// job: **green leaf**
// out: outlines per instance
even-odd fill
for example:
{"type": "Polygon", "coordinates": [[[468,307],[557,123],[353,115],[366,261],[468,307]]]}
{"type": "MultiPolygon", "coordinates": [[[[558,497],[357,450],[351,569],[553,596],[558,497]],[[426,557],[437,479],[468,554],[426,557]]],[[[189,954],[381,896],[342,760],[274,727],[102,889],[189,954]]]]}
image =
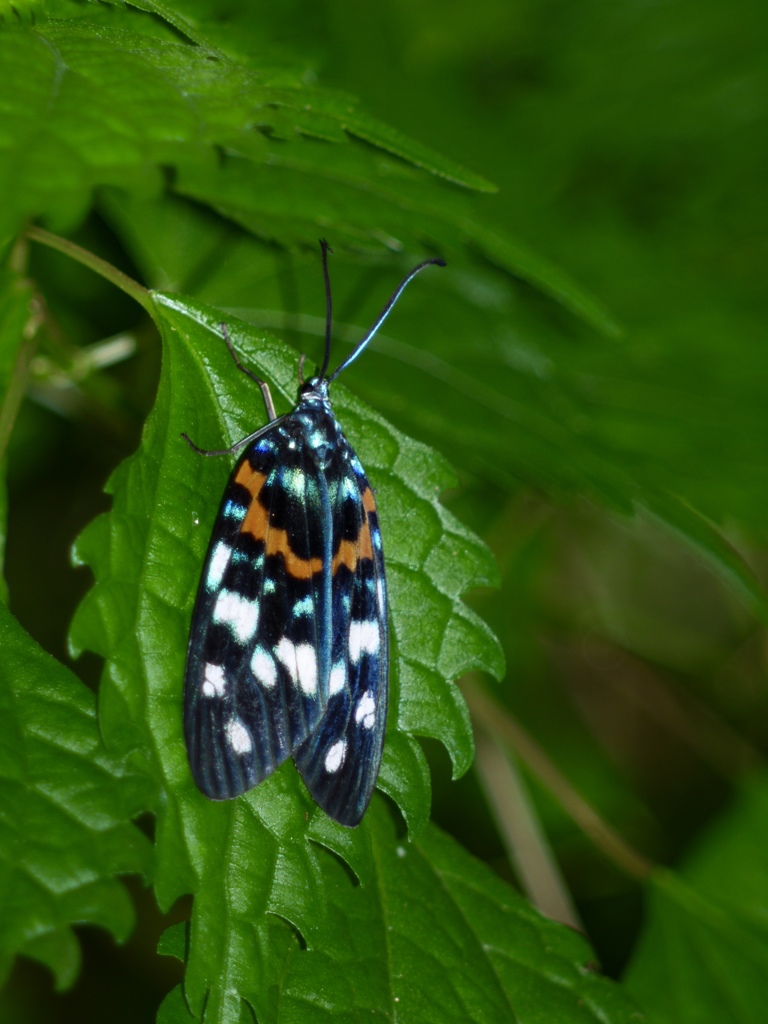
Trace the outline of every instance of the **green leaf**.
{"type": "MultiPolygon", "coordinates": [[[[355,98],[337,91],[311,89],[303,84],[301,89],[285,90],[282,94],[277,91],[271,96],[271,105],[277,110],[284,109],[290,112],[284,138],[298,132],[329,141],[345,141],[347,133],[404,159],[430,172],[462,186],[489,192],[496,191],[495,187],[480,176],[469,172],[452,161],[361,111],[355,98]]],[[[190,40],[209,53],[221,57],[226,63],[226,57],[212,45],[194,25],[167,4],[152,0],[130,0],[131,6],[157,14],[190,40]]],[[[273,132],[281,127],[279,118],[273,117],[270,122],[273,132]]]]}
{"type": "Polygon", "coordinates": [[[761,1019],[765,1008],[765,978],[768,967],[768,874],[765,851],[768,834],[768,781],[763,775],[746,782],[726,813],[713,823],[690,855],[679,876],[666,871],[652,879],[645,925],[624,981],[658,1024],[713,1024],[726,1020],[735,1024],[750,1024],[761,1019]]]}
{"type": "MultiPolygon", "coordinates": [[[[183,429],[200,445],[223,448],[263,423],[259,390],[237,372],[220,334],[221,313],[178,296],[155,294],[155,310],[165,346],[160,386],[138,453],[120,467],[109,482],[114,510],[91,523],[76,545],[77,558],[90,564],[98,582],[78,610],[71,632],[73,650],[93,649],[107,658],[101,693],[102,727],[107,745],[142,766],[157,788],[157,894],[164,908],[186,891],[195,894],[185,995],[196,1014],[205,1000],[210,1019],[234,1021],[245,998],[260,1018],[272,1019],[284,959],[297,940],[286,921],[312,946],[325,918],[321,871],[325,848],[344,858],[362,879],[371,874],[369,825],[350,831],[329,822],[313,804],[290,761],[242,799],[216,804],[195,790],[186,762],[180,714],[187,631],[200,569],[231,459],[200,459],[179,438],[183,429]]],[[[441,457],[405,437],[335,384],[334,408],[376,489],[390,582],[393,659],[387,749],[412,752],[394,767],[392,753],[386,755],[381,785],[399,801],[413,832],[423,827],[428,813],[429,777],[415,735],[433,735],[446,744],[458,772],[471,760],[472,740],[467,714],[452,679],[469,668],[503,671],[499,645],[486,626],[463,605],[461,594],[479,580],[494,580],[496,570],[486,549],[440,503],[439,494],[453,479],[441,457]],[[428,675],[435,708],[446,702],[448,714],[419,701],[414,691],[428,675]]],[[[228,330],[242,358],[272,383],[278,411],[295,402],[297,360],[282,343],[228,318],[228,330]]]]}
{"type": "Polygon", "coordinates": [[[144,835],[129,822],[145,808],[142,784],[104,750],[97,725],[94,697],[72,673],[39,648],[5,609],[0,605],[0,904],[0,979],[4,979],[16,954],[21,953],[45,963],[53,972],[59,989],[73,983],[79,966],[79,948],[70,926],[75,923],[92,923],[108,929],[121,942],[133,927],[133,908],[127,892],[114,876],[130,873],[148,874],[151,862],[151,848],[144,835]]]}
{"type": "MultiPolygon", "coordinates": [[[[321,864],[328,923],[315,947],[304,950],[295,945],[289,950],[276,1009],[284,1024],[321,1024],[325,1022],[406,1021],[410,1024],[508,1024],[519,1021],[534,1024],[638,1024],[645,1018],[617,984],[600,975],[592,965],[594,956],[586,941],[576,933],[539,915],[521,896],[436,827],[430,825],[418,840],[410,843],[399,836],[383,802],[375,798],[364,822],[370,829],[377,872],[372,880],[356,887],[339,862],[324,858],[321,864]]],[[[174,1024],[191,1020],[179,987],[167,996],[158,1019],[174,1024]]],[[[178,927],[171,941],[178,946],[178,927]]]]}
{"type": "Polygon", "coordinates": [[[339,93],[318,90],[307,98],[296,94],[286,94],[281,101],[296,114],[300,111],[310,112],[313,122],[319,114],[325,116],[345,132],[429,172],[460,186],[483,192],[494,192],[497,188],[481,176],[470,172],[431,149],[408,138],[403,134],[360,110],[357,101],[352,97],[339,93]]]}
{"type": "Polygon", "coordinates": [[[525,1021],[534,1024],[588,1024],[615,1024],[643,1019],[620,989],[589,966],[594,956],[587,943],[572,930],[543,918],[519,895],[436,827],[430,825],[417,842],[399,840],[391,818],[379,801],[370,809],[377,873],[376,884],[353,889],[348,876],[336,863],[324,862],[323,871],[331,922],[322,947],[292,953],[280,1002],[280,1021],[305,1024],[375,1020],[436,1024],[525,1021]]]}
{"type": "Polygon", "coordinates": [[[127,5],[140,10],[156,14],[189,40],[212,54],[222,57],[224,56],[210,44],[189,20],[177,11],[171,5],[163,3],[158,0],[105,0],[109,3],[113,3],[120,8],[127,5]]]}
{"type": "Polygon", "coordinates": [[[423,752],[417,741],[403,732],[388,736],[383,756],[378,785],[380,789],[393,799],[399,806],[412,836],[418,835],[424,828],[429,818],[431,797],[431,783],[429,769],[423,752]]]}
{"type": "Polygon", "coordinates": [[[621,328],[607,308],[600,302],[580,287],[561,270],[523,245],[476,221],[468,220],[462,224],[466,237],[488,260],[512,274],[539,287],[542,292],[549,295],[599,331],[609,336],[618,337],[621,333],[621,328]]]}
{"type": "Polygon", "coordinates": [[[171,956],[183,962],[184,962],[186,954],[187,934],[188,927],[186,922],[180,922],[165,929],[159,941],[157,950],[160,955],[171,956]]]}
{"type": "Polygon", "coordinates": [[[158,1010],[155,1024],[186,1024],[198,1018],[191,1015],[185,1002],[181,986],[176,986],[164,999],[158,1010]]]}
{"type": "Polygon", "coordinates": [[[161,166],[215,166],[215,147],[227,147],[259,162],[267,158],[265,131],[280,130],[287,120],[292,136],[307,134],[347,141],[352,133],[429,171],[471,187],[489,188],[486,182],[360,113],[354,101],[301,84],[301,71],[296,71],[289,82],[285,70],[251,69],[221,55],[214,48],[175,43],[144,32],[147,19],[137,14],[121,21],[135,27],[135,32],[81,19],[44,22],[35,29],[0,27],[0,67],[6,80],[18,81],[18,89],[2,103],[3,133],[0,142],[0,186],[8,201],[3,204],[0,238],[14,231],[26,217],[45,216],[55,225],[73,225],[85,215],[95,186],[113,184],[150,196],[163,188],[161,166]],[[51,178],[49,167],[56,166],[57,174],[51,178]]]}
{"type": "Polygon", "coordinates": [[[9,78],[23,77],[23,91],[5,110],[7,125],[0,147],[0,183],[9,199],[3,208],[0,238],[28,217],[45,216],[55,228],[74,224],[86,214],[93,188],[113,184],[145,198],[161,193],[165,165],[178,169],[181,190],[216,207],[263,238],[278,238],[281,244],[314,244],[318,231],[332,232],[335,242],[401,248],[431,237],[446,251],[470,245],[498,265],[532,283],[602,329],[613,330],[608,314],[562,273],[518,244],[484,227],[465,200],[462,189],[493,190],[486,181],[364,113],[355,98],[305,84],[301,70],[247,66],[208,46],[194,27],[166,5],[144,3],[141,8],[154,11],[200,45],[194,47],[158,37],[155,23],[137,14],[120,18],[121,29],[96,19],[48,21],[33,32],[0,30],[0,66],[9,78]],[[254,214],[226,200],[216,182],[218,161],[215,146],[242,157],[251,197],[257,197],[254,214]],[[462,187],[438,188],[434,176],[462,187]],[[48,169],[55,161],[56,183],[49,181],[48,169]],[[324,140],[332,145],[307,144],[307,138],[324,140]],[[335,211],[329,216],[323,208],[331,201],[335,211]],[[265,177],[261,186],[252,176],[257,173],[265,177]],[[342,201],[332,198],[342,188],[342,201]]]}
{"type": "Polygon", "coordinates": [[[0,23],[8,21],[12,24],[19,23],[27,23],[34,25],[36,19],[41,13],[42,0],[0,0],[0,23]]]}
{"type": "Polygon", "coordinates": [[[312,245],[321,230],[334,239],[334,243],[379,252],[384,240],[390,249],[418,251],[427,239],[449,260],[465,259],[468,249],[546,293],[604,333],[615,334],[618,330],[609,313],[562,272],[518,243],[484,226],[474,214],[475,198],[456,189],[436,190],[432,181],[407,165],[380,155],[373,162],[368,151],[356,146],[334,146],[318,152],[317,146],[268,142],[264,160],[259,166],[244,157],[222,161],[215,169],[199,163],[184,166],[174,187],[182,194],[209,204],[256,236],[283,245],[312,245]]]}

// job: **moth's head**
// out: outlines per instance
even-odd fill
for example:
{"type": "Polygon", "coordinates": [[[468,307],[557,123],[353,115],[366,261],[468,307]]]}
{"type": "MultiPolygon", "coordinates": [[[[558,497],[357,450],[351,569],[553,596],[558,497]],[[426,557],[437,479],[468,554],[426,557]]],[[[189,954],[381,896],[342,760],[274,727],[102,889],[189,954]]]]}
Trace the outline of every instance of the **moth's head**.
{"type": "Polygon", "coordinates": [[[325,378],[318,376],[313,376],[308,380],[300,383],[298,391],[298,401],[302,404],[326,404],[329,400],[329,381],[325,378]]]}

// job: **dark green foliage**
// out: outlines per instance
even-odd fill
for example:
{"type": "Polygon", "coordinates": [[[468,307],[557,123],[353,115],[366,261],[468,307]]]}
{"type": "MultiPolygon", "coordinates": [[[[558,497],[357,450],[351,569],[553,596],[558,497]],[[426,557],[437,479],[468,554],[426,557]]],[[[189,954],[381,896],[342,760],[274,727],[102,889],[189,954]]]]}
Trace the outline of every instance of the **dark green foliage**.
{"type": "Polygon", "coordinates": [[[737,1024],[758,1020],[764,1000],[768,934],[764,908],[768,899],[768,874],[764,852],[768,825],[768,793],[764,776],[756,776],[737,795],[732,807],[693,848],[679,876],[661,874],[650,892],[648,918],[627,978],[627,985],[662,1024],[671,1024],[679,1020],[711,1020],[716,1014],[737,1024]]]}
{"type": "Polygon", "coordinates": [[[53,970],[58,988],[71,985],[79,970],[79,947],[70,925],[87,922],[110,929],[118,939],[124,939],[133,927],[133,910],[125,889],[112,876],[121,873],[150,873],[151,849],[145,837],[129,822],[143,807],[142,782],[106,752],[99,734],[93,697],[68,670],[40,649],[16,622],[5,607],[0,605],[0,730],[2,809],[0,832],[0,873],[3,911],[0,923],[0,975],[5,981],[14,956],[20,952],[44,963],[53,970]]]}
{"type": "MultiPolygon", "coordinates": [[[[480,6],[399,0],[380,5],[191,1],[181,4],[43,0],[0,7],[0,154],[0,541],[8,584],[0,634],[0,967],[4,976],[18,953],[49,966],[60,988],[74,983],[80,964],[73,924],[96,923],[123,941],[133,921],[121,874],[144,876],[163,911],[192,895],[190,918],[163,931],[158,951],[184,965],[184,985],[171,988],[158,1021],[334,1021],[620,1023],[647,1018],[677,1024],[761,1020],[766,962],[762,755],[767,738],[762,626],[768,447],[764,203],[766,20],[756,0],[656,5],[485,0],[480,6]],[[317,357],[324,328],[317,238],[334,245],[335,363],[362,334],[402,273],[427,255],[444,255],[449,268],[419,278],[372,347],[334,389],[334,408],[377,490],[392,598],[392,698],[380,791],[358,830],[340,828],[314,806],[291,763],[237,802],[211,804],[192,786],[181,736],[181,683],[190,612],[211,525],[232,460],[197,458],[178,437],[183,429],[204,447],[226,446],[264,422],[260,393],[233,367],[217,326],[225,319],[242,359],[270,382],[280,412],[295,401],[298,351],[317,357]],[[510,675],[496,695],[500,734],[526,727],[547,754],[519,743],[521,807],[502,822],[544,862],[551,841],[594,945],[542,916],[466,848],[514,880],[472,776],[473,726],[457,680],[464,673],[502,677],[505,659],[510,675]],[[610,842],[596,855],[572,825],[585,819],[554,767],[640,852],[681,868],[651,868],[610,842]],[[98,688],[98,702],[65,664],[65,632],[89,682],[98,688]],[[601,296],[597,298],[521,240],[524,234],[601,296]],[[81,572],[79,591],[63,561],[74,535],[81,572]]],[[[55,1019],[12,979],[2,1020],[55,1019]]],[[[537,892],[513,848],[515,880],[537,892]]]]}

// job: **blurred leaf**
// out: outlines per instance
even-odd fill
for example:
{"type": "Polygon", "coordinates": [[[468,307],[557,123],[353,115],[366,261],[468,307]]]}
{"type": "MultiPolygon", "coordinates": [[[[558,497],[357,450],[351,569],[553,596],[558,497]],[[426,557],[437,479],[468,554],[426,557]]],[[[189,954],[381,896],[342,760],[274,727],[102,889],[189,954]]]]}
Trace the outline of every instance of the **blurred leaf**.
{"type": "Polygon", "coordinates": [[[768,875],[764,848],[768,837],[768,783],[762,775],[747,781],[729,809],[713,823],[688,857],[679,877],[666,872],[655,877],[649,896],[647,921],[625,979],[627,986],[660,1024],[707,1024],[726,1020],[739,1024],[751,1024],[762,1019],[765,1005],[765,975],[768,962],[768,875]]]}
{"type": "Polygon", "coordinates": [[[716,526],[682,500],[663,495],[655,496],[649,495],[646,499],[648,509],[655,514],[670,528],[676,531],[705,557],[713,569],[717,570],[730,583],[756,614],[768,622],[768,599],[758,578],[735,548],[730,545],[716,526]]]}
{"type": "Polygon", "coordinates": [[[147,874],[152,860],[149,842],[129,821],[145,809],[142,787],[103,747],[96,720],[95,698],[64,666],[42,651],[0,604],[0,903],[0,976],[4,981],[15,955],[20,953],[44,963],[54,974],[58,989],[73,984],[79,968],[79,947],[70,927],[76,923],[92,923],[108,929],[121,942],[133,927],[133,909],[128,894],[114,876],[129,873],[147,874]]]}
{"type": "Polygon", "coordinates": [[[337,243],[377,253],[385,243],[392,250],[419,250],[426,242],[451,260],[470,251],[540,289],[603,332],[616,333],[617,329],[608,312],[563,273],[519,244],[483,226],[473,215],[475,198],[457,189],[436,190],[432,181],[402,162],[377,154],[375,160],[360,146],[330,147],[318,153],[316,146],[268,142],[263,163],[256,167],[250,159],[232,157],[213,169],[200,164],[184,166],[176,184],[177,191],[209,204],[256,236],[286,246],[311,245],[319,232],[327,234],[337,243]]]}
{"type": "Polygon", "coordinates": [[[33,24],[38,16],[42,5],[42,0],[0,0],[0,23],[6,22],[12,24],[26,23],[33,24]]]}
{"type": "Polygon", "coordinates": [[[470,187],[487,188],[486,182],[360,113],[354,100],[304,86],[298,71],[289,79],[284,70],[251,70],[207,49],[168,41],[142,33],[144,20],[136,15],[136,32],[88,23],[85,19],[44,22],[34,33],[23,28],[0,30],[0,67],[7,79],[17,81],[20,87],[3,104],[4,131],[0,152],[0,184],[9,201],[4,204],[0,238],[16,230],[27,216],[43,216],[55,225],[72,225],[85,216],[94,186],[112,184],[152,196],[163,188],[162,165],[216,167],[215,146],[227,147],[258,163],[268,158],[266,133],[288,121],[287,138],[309,133],[338,142],[354,135],[431,171],[470,187]],[[52,180],[49,167],[56,166],[57,172],[52,180]],[[329,134],[327,123],[339,128],[329,134]]]}
{"type": "Polygon", "coordinates": [[[174,9],[173,5],[164,3],[160,0],[104,0],[105,3],[113,4],[120,9],[129,6],[147,12],[155,14],[170,25],[189,40],[212,54],[218,53],[214,47],[207,43],[205,39],[190,20],[174,9]]]}
{"type": "Polygon", "coordinates": [[[686,879],[708,897],[726,900],[736,907],[768,922],[768,860],[762,855],[768,841],[768,779],[763,772],[743,780],[726,809],[712,821],[687,857],[684,872],[686,879]]]}

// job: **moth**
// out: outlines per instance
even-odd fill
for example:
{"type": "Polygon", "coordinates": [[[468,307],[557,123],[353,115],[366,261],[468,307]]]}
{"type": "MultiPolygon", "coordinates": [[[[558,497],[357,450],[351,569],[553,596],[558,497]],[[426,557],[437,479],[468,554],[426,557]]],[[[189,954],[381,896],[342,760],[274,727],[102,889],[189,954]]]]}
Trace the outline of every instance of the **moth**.
{"type": "Polygon", "coordinates": [[[387,594],[384,558],[375,498],[363,468],[334,415],[329,396],[330,386],[370,342],[413,277],[430,264],[445,265],[441,258],[424,260],[401,281],[370,330],[341,364],[330,374],[332,311],[327,242],[320,241],[326,296],[325,354],[320,372],[303,382],[300,363],[297,407],[287,415],[276,416],[268,385],[240,362],[224,324],[220,328],[236,365],[260,386],[270,422],[228,449],[209,451],[197,447],[185,433],[181,435],[195,452],[209,456],[230,454],[245,448],[228,481],[214,525],[194,607],[187,656],[184,690],[184,730],[191,773],[200,791],[213,800],[231,799],[258,785],[291,755],[313,800],[334,820],[349,827],[359,824],[369,803],[380,768],[387,713],[389,660],[387,594]]]}

